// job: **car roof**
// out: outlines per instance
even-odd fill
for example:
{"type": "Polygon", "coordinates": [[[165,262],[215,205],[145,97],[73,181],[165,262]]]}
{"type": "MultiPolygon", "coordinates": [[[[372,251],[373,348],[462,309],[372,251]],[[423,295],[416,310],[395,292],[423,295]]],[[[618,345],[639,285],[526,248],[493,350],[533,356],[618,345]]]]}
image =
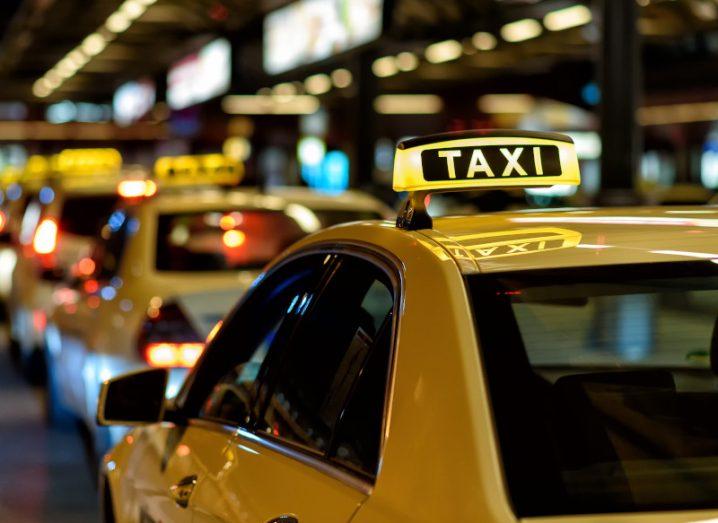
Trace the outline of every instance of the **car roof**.
{"type": "Polygon", "coordinates": [[[246,208],[276,210],[285,210],[289,204],[296,204],[316,210],[372,211],[385,215],[391,210],[371,195],[351,190],[351,194],[333,195],[321,193],[307,189],[280,188],[260,191],[255,188],[241,188],[227,189],[201,186],[182,188],[161,188],[156,195],[142,203],[161,212],[187,211],[196,209],[225,208],[246,208]]]}
{"type": "Polygon", "coordinates": [[[368,193],[357,190],[348,190],[340,192],[325,192],[305,187],[289,186],[275,186],[264,189],[265,194],[282,198],[288,202],[301,204],[317,210],[322,209],[342,210],[343,209],[375,211],[387,217],[393,214],[392,210],[382,202],[368,193]]]}
{"type": "Polygon", "coordinates": [[[434,219],[433,228],[417,231],[442,246],[456,260],[463,273],[495,273],[527,270],[691,260],[718,260],[718,206],[680,206],[672,207],[594,208],[508,212],[434,219]]]}

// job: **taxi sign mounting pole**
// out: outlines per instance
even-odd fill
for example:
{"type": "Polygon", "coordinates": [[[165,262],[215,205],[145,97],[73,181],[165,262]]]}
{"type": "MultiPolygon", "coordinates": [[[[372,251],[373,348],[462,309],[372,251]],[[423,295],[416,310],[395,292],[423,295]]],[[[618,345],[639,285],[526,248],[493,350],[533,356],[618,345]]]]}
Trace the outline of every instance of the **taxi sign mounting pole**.
{"type": "Polygon", "coordinates": [[[409,193],[408,197],[402,205],[396,220],[396,226],[401,229],[410,230],[429,229],[433,227],[433,221],[426,208],[426,201],[427,197],[430,193],[427,191],[414,191],[409,193]]]}

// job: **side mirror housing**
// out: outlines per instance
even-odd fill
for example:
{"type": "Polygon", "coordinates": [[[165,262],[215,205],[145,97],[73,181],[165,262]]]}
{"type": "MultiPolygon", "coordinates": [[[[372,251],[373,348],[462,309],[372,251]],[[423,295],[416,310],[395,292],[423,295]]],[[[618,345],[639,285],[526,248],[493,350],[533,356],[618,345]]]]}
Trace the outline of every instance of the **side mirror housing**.
{"type": "Polygon", "coordinates": [[[169,374],[168,369],[147,369],[126,374],[104,382],[101,388],[97,414],[97,422],[101,425],[142,425],[160,422],[164,419],[165,411],[165,395],[169,374]]]}

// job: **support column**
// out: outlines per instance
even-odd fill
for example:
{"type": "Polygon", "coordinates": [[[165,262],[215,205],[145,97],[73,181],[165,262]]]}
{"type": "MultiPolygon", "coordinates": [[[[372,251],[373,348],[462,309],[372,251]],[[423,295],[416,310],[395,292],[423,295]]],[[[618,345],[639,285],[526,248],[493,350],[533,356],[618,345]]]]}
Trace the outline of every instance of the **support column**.
{"type": "Polygon", "coordinates": [[[356,103],[357,110],[355,127],[356,153],[351,182],[352,186],[358,187],[371,183],[374,166],[374,143],[377,136],[378,118],[373,106],[374,100],[378,92],[378,86],[377,79],[372,72],[372,66],[374,54],[370,52],[364,52],[358,58],[357,77],[355,81],[358,87],[356,103]]]}
{"type": "Polygon", "coordinates": [[[641,139],[635,116],[641,91],[642,70],[637,23],[637,6],[634,0],[601,0],[602,32],[600,78],[602,99],[600,112],[602,153],[601,160],[601,191],[598,198],[600,204],[621,204],[634,203],[636,199],[633,189],[641,148],[641,139]]]}

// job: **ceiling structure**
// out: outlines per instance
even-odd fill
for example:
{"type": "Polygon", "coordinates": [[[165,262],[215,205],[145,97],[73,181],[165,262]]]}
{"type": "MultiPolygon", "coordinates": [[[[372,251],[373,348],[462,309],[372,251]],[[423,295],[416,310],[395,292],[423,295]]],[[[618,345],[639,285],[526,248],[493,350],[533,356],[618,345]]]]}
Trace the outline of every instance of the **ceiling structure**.
{"type": "MultiPolygon", "coordinates": [[[[0,5],[0,100],[48,102],[64,99],[91,101],[107,101],[116,87],[125,81],[143,76],[162,78],[169,65],[212,35],[225,35],[236,44],[255,49],[242,60],[259,62],[261,48],[261,19],[266,12],[285,4],[288,0],[141,0],[148,5],[145,12],[125,30],[116,35],[107,46],[48,96],[39,98],[33,94],[33,84],[89,35],[98,30],[123,2],[119,0],[4,0],[0,5]]],[[[598,58],[600,34],[596,24],[557,33],[546,31],[537,38],[512,44],[501,42],[493,49],[476,53],[469,41],[474,31],[487,31],[497,35],[504,24],[522,18],[541,19],[548,11],[574,4],[566,0],[385,0],[390,9],[388,33],[376,48],[376,55],[413,51],[420,57],[429,43],[448,38],[461,39],[466,52],[458,59],[442,63],[423,62],[416,70],[381,79],[382,89],[399,92],[420,89],[436,90],[469,82],[485,82],[489,86],[506,89],[516,77],[534,76],[545,79],[535,84],[538,91],[562,88],[550,81],[556,71],[570,72],[574,63],[582,82],[598,58]]],[[[676,84],[672,70],[680,70],[681,77],[690,78],[709,89],[718,79],[718,71],[705,67],[718,53],[718,0],[637,0],[640,12],[639,28],[644,38],[645,79],[654,88],[674,88],[676,84]]],[[[239,80],[254,88],[275,80],[261,73],[260,62],[244,71],[239,80]]],[[[302,80],[302,70],[279,79],[302,80]]],[[[594,20],[600,24],[598,9],[593,9],[594,20]]]]}

